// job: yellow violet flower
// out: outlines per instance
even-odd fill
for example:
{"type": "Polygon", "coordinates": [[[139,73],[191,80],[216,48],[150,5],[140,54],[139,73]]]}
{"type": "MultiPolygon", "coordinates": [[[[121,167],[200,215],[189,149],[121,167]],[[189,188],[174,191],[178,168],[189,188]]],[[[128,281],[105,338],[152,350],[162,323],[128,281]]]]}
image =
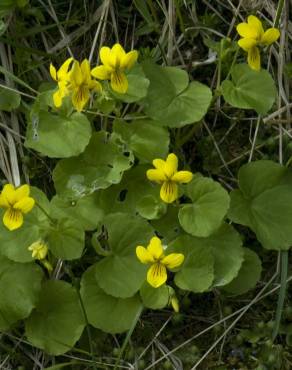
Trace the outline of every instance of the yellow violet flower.
{"type": "Polygon", "coordinates": [[[11,184],[6,184],[3,189],[0,195],[0,208],[6,209],[3,218],[3,222],[6,227],[11,231],[17,229],[21,227],[23,223],[23,215],[31,211],[35,204],[35,200],[29,196],[30,192],[30,188],[29,185],[24,185],[16,188],[11,184]]]}
{"type": "Polygon", "coordinates": [[[75,60],[70,75],[70,85],[69,87],[72,92],[72,103],[75,109],[80,112],[84,107],[87,103],[90,98],[90,91],[93,90],[100,92],[102,88],[101,84],[97,81],[91,78],[91,74],[89,61],[86,58],[81,64],[75,60]]]}
{"type": "Polygon", "coordinates": [[[73,58],[68,58],[62,65],[57,72],[56,68],[55,68],[51,62],[50,67],[50,74],[54,81],[58,82],[58,89],[53,95],[53,100],[56,107],[60,107],[62,105],[62,101],[65,96],[69,94],[68,87],[67,88],[69,81],[70,73],[68,70],[73,60],[73,58]]]}
{"type": "Polygon", "coordinates": [[[48,248],[47,244],[43,241],[41,240],[39,240],[35,242],[28,247],[28,250],[32,252],[32,258],[36,259],[37,260],[44,260],[46,257],[48,252],[48,248]]]}
{"type": "Polygon", "coordinates": [[[242,37],[238,42],[238,44],[242,49],[248,53],[248,64],[252,69],[256,70],[260,70],[261,64],[260,52],[258,46],[267,46],[273,43],[279,38],[280,34],[279,30],[276,28],[270,28],[264,31],[262,23],[256,16],[250,15],[248,18],[247,23],[245,22],[241,23],[237,25],[237,30],[238,34],[242,37]]]}
{"type": "Polygon", "coordinates": [[[171,153],[167,157],[166,161],[159,159],[154,159],[153,162],[155,169],[149,169],[146,174],[148,179],[151,181],[154,181],[162,185],[160,192],[160,196],[163,201],[167,203],[171,203],[178,198],[178,183],[187,183],[192,180],[193,174],[189,171],[177,171],[178,165],[178,159],[175,154],[171,153]]]}
{"type": "Polygon", "coordinates": [[[100,59],[103,65],[93,68],[91,72],[93,76],[101,80],[110,80],[112,89],[117,92],[123,94],[127,92],[128,88],[128,81],[124,70],[128,70],[132,68],[136,62],[138,57],[138,53],[135,49],[127,53],[125,51],[121,45],[117,43],[112,48],[106,47],[102,47],[100,51],[100,59]]]}
{"type": "Polygon", "coordinates": [[[150,241],[149,245],[146,248],[142,246],[137,246],[136,251],[137,258],[144,264],[151,264],[151,265],[147,273],[147,281],[152,287],[157,288],[165,283],[167,279],[167,269],[174,269],[178,267],[183,263],[184,259],[184,255],[179,253],[172,253],[166,256],[165,257],[163,247],[161,241],[158,237],[153,237],[150,241]]]}

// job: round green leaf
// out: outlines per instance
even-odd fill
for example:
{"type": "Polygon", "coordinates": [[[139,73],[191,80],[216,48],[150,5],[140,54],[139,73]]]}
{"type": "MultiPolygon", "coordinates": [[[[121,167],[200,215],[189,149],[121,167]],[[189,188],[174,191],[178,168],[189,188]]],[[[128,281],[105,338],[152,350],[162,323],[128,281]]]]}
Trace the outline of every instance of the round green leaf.
{"type": "Polygon", "coordinates": [[[78,155],[83,152],[85,148],[88,144],[91,136],[91,125],[86,116],[81,113],[74,113],[69,117],[65,117],[45,111],[40,111],[34,118],[33,122],[30,122],[28,126],[25,144],[28,147],[34,149],[47,156],[53,158],[65,158],[78,155]]]}
{"type": "Polygon", "coordinates": [[[46,352],[53,355],[59,355],[65,353],[73,347],[82,334],[85,324],[77,292],[71,285],[63,281],[51,280],[44,283],[41,292],[37,306],[29,318],[26,322],[25,329],[26,335],[31,343],[36,347],[43,349],[46,352]]]}
{"type": "Polygon", "coordinates": [[[153,230],[147,222],[139,217],[124,213],[117,213],[106,216],[103,223],[108,235],[108,244],[112,254],[104,258],[96,264],[96,278],[100,287],[107,293],[113,296],[118,297],[125,298],[133,296],[140,288],[146,278],[146,273],[147,267],[140,262],[136,256],[136,246],[141,245],[147,245],[150,239],[153,235],[153,230]]]}
{"type": "Polygon", "coordinates": [[[157,219],[161,217],[162,215],[166,213],[167,208],[166,204],[162,202],[158,199],[156,198],[152,195],[148,195],[142,198],[141,198],[137,205],[137,210],[140,215],[145,218],[149,220],[157,219]]]}
{"type": "Polygon", "coordinates": [[[51,216],[54,218],[67,218],[76,220],[79,224],[84,230],[94,230],[103,218],[103,210],[98,206],[97,192],[92,194],[75,200],[69,200],[60,196],[56,195],[51,202],[51,216]]]}
{"type": "Polygon", "coordinates": [[[192,237],[187,235],[180,236],[169,245],[169,253],[181,253],[185,255],[185,260],[182,266],[175,276],[175,282],[178,287],[185,290],[189,290],[198,293],[206,291],[210,288],[214,278],[214,259],[211,250],[201,245],[199,241],[192,237]]]}
{"type": "Polygon", "coordinates": [[[259,71],[254,71],[245,64],[234,65],[231,73],[232,79],[223,81],[221,87],[224,98],[232,107],[247,109],[254,109],[259,114],[266,114],[271,109],[276,97],[276,87],[273,79],[269,72],[263,69],[259,71]]]}
{"type": "Polygon", "coordinates": [[[60,219],[56,224],[51,226],[46,237],[49,247],[50,251],[58,258],[69,260],[80,258],[82,254],[84,248],[85,238],[84,230],[78,221],[73,219],[60,219]]]}
{"type": "Polygon", "coordinates": [[[292,170],[270,161],[258,161],[248,164],[242,167],[239,172],[239,184],[240,190],[235,190],[231,192],[231,204],[228,216],[233,221],[250,227],[255,233],[260,243],[267,249],[283,250],[291,248],[292,242],[292,231],[290,222],[292,215],[292,170]]]}
{"type": "Polygon", "coordinates": [[[200,121],[206,113],[211,102],[212,96],[211,90],[207,86],[197,82],[193,82],[189,83],[188,76],[186,72],[175,67],[162,67],[145,61],[143,68],[147,78],[151,81],[145,101],[145,111],[148,116],[155,120],[159,121],[161,125],[171,127],[182,127],[188,124],[200,121]]]}
{"type": "Polygon", "coordinates": [[[187,193],[194,203],[183,206],[180,210],[178,215],[179,221],[184,230],[192,235],[202,237],[207,237],[220,226],[227,212],[229,205],[229,196],[226,190],[218,183],[209,178],[197,177],[187,186],[187,193]]]}
{"type": "Polygon", "coordinates": [[[13,324],[19,320],[28,317],[32,310],[36,305],[41,288],[41,282],[43,275],[40,267],[35,264],[26,264],[16,263],[7,259],[6,257],[0,255],[0,330],[6,330],[13,324]]]}
{"type": "MultiPolygon", "coordinates": [[[[0,110],[10,112],[15,109],[19,107],[21,101],[21,97],[19,93],[18,92],[7,89],[0,86],[0,110]]],[[[1,13],[1,9],[0,7],[0,11],[1,13]]]]}
{"type": "Polygon", "coordinates": [[[93,265],[83,274],[81,282],[81,295],[89,323],[93,326],[108,333],[119,333],[129,330],[135,318],[139,313],[141,309],[141,303],[138,297],[136,296],[124,299],[114,297],[107,294],[101,289],[96,280],[96,265],[93,265]]]}
{"type": "Polygon", "coordinates": [[[236,277],[244,259],[244,250],[242,247],[242,241],[239,234],[231,225],[223,224],[222,226],[207,238],[196,238],[198,243],[203,247],[210,249],[214,259],[214,277],[213,286],[223,286],[227,284],[236,277]]]}
{"type": "Polygon", "coordinates": [[[170,296],[168,286],[166,285],[165,284],[157,288],[152,288],[154,287],[150,286],[146,281],[141,288],[140,291],[140,295],[143,303],[145,307],[152,309],[160,309],[164,308],[168,304],[170,296]]]}
{"type": "Polygon", "coordinates": [[[108,187],[112,184],[116,184],[120,182],[124,171],[130,168],[134,162],[134,158],[132,154],[121,140],[114,135],[109,136],[104,130],[93,134],[89,144],[84,152],[79,156],[74,158],[66,159],[59,161],[53,172],[53,179],[57,193],[75,199],[91,193],[99,189],[104,189],[108,187]]]}
{"type": "Polygon", "coordinates": [[[255,287],[257,282],[259,281],[262,269],[261,265],[261,261],[256,253],[248,248],[244,248],[244,260],[242,265],[239,271],[237,276],[227,285],[223,287],[224,291],[236,295],[243,294],[255,287]]]}
{"type": "Polygon", "coordinates": [[[127,143],[137,158],[139,158],[140,162],[152,162],[156,158],[163,158],[167,156],[169,149],[169,132],[164,128],[159,126],[155,121],[147,119],[140,119],[135,121],[129,122],[121,120],[116,120],[114,123],[114,131],[121,136],[123,140],[127,143]]]}

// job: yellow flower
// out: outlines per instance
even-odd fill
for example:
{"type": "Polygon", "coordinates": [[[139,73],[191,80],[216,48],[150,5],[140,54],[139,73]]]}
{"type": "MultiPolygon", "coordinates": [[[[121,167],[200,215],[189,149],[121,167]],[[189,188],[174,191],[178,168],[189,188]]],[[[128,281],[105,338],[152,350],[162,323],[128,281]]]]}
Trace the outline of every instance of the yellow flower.
{"type": "Polygon", "coordinates": [[[247,23],[245,22],[238,24],[237,29],[238,34],[242,37],[238,42],[238,44],[243,50],[248,52],[248,63],[251,68],[255,70],[260,70],[261,65],[260,52],[258,46],[267,46],[273,43],[279,38],[280,34],[279,30],[276,28],[270,28],[264,31],[262,23],[256,16],[250,15],[248,19],[247,23]]]}
{"type": "Polygon", "coordinates": [[[80,112],[84,107],[87,103],[90,98],[90,91],[93,90],[100,92],[102,89],[101,85],[98,81],[91,79],[91,74],[89,61],[86,59],[80,64],[75,60],[70,75],[70,85],[69,87],[72,92],[72,103],[76,110],[80,112]]]}
{"type": "Polygon", "coordinates": [[[58,82],[58,89],[53,95],[53,100],[56,107],[60,107],[62,105],[62,101],[65,96],[69,94],[68,86],[70,74],[70,71],[68,71],[69,67],[73,60],[73,58],[68,58],[62,65],[57,72],[56,68],[51,64],[50,65],[50,74],[54,81],[58,82]]]}
{"type": "Polygon", "coordinates": [[[149,169],[147,172],[147,177],[149,180],[154,181],[162,185],[160,192],[160,196],[163,201],[167,203],[171,203],[178,198],[178,183],[187,183],[192,180],[193,174],[189,171],[177,171],[178,165],[178,159],[176,155],[172,153],[173,154],[169,154],[166,160],[158,159],[153,160],[153,164],[156,169],[149,169]]]}
{"type": "Polygon", "coordinates": [[[33,198],[29,197],[30,189],[29,185],[24,185],[16,189],[12,184],[8,184],[4,186],[4,187],[0,195],[0,207],[6,209],[3,218],[3,222],[6,227],[11,231],[17,229],[21,227],[23,223],[23,215],[31,211],[35,204],[35,200],[33,198]]]}
{"type": "Polygon", "coordinates": [[[93,76],[101,80],[110,80],[112,89],[117,92],[123,94],[127,92],[128,88],[128,81],[124,71],[132,68],[136,62],[138,57],[138,53],[135,49],[127,53],[120,44],[115,44],[111,49],[108,47],[102,47],[100,51],[100,58],[103,65],[93,68],[91,72],[93,76]]]}
{"type": "Polygon", "coordinates": [[[152,264],[147,273],[147,281],[152,287],[157,288],[165,283],[167,279],[167,269],[174,269],[178,267],[183,263],[184,259],[184,255],[179,253],[172,253],[166,256],[165,256],[161,241],[158,237],[153,237],[150,241],[149,245],[146,248],[142,246],[137,246],[136,251],[137,258],[144,264],[152,264]]]}
{"type": "Polygon", "coordinates": [[[36,259],[37,260],[44,260],[46,257],[48,252],[48,248],[47,244],[43,241],[41,240],[39,240],[35,242],[28,247],[28,250],[32,252],[32,258],[36,259]]]}

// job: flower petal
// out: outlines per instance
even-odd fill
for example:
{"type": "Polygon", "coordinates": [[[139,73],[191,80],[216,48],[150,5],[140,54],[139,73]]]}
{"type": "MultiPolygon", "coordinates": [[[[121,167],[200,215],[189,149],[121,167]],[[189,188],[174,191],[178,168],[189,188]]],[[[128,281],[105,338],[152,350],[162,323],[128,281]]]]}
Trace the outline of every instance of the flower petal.
{"type": "Polygon", "coordinates": [[[68,58],[62,65],[58,71],[57,75],[58,81],[61,80],[67,79],[68,77],[68,71],[69,67],[73,60],[72,56],[71,58],[68,58]]]}
{"type": "Polygon", "coordinates": [[[280,36],[280,31],[276,28],[269,28],[269,29],[265,31],[262,37],[261,42],[261,43],[265,45],[269,45],[276,41],[280,36]]]}
{"type": "Polygon", "coordinates": [[[176,183],[169,181],[165,182],[164,182],[161,188],[160,192],[160,196],[163,201],[167,203],[171,203],[175,201],[178,197],[178,187],[176,183]]]}
{"type": "Polygon", "coordinates": [[[164,170],[167,176],[170,178],[177,172],[178,164],[178,160],[177,156],[173,153],[172,153],[170,154],[169,154],[166,160],[166,164],[165,165],[164,170]]]}
{"type": "Polygon", "coordinates": [[[256,46],[248,51],[248,65],[254,70],[255,70],[259,71],[261,66],[260,52],[258,48],[256,46]]]}
{"type": "Polygon", "coordinates": [[[9,208],[9,204],[7,199],[1,194],[0,195],[0,208],[9,208]]]}
{"type": "Polygon", "coordinates": [[[165,265],[167,268],[172,269],[179,267],[182,264],[184,260],[184,255],[180,253],[171,253],[162,259],[161,263],[165,265]]]}
{"type": "Polygon", "coordinates": [[[56,68],[52,65],[54,64],[50,63],[50,67],[49,68],[50,74],[53,80],[57,81],[57,73],[56,68]]]}
{"type": "Polygon", "coordinates": [[[90,90],[94,90],[96,92],[100,92],[102,91],[102,87],[101,83],[95,80],[91,80],[89,84],[89,88],[90,90]]]}
{"type": "Polygon", "coordinates": [[[257,35],[256,29],[255,31],[251,26],[244,22],[237,25],[236,29],[238,33],[241,37],[246,38],[256,39],[257,35]]]}
{"type": "Polygon", "coordinates": [[[116,66],[116,58],[114,54],[112,53],[110,48],[108,47],[103,47],[100,49],[100,53],[99,53],[102,64],[103,64],[108,67],[113,71],[113,70],[116,66]]]}
{"type": "Polygon", "coordinates": [[[148,244],[147,249],[154,259],[157,260],[163,255],[163,249],[161,241],[158,237],[154,237],[152,238],[151,239],[149,245],[148,244]]]}
{"type": "Polygon", "coordinates": [[[256,46],[257,42],[255,39],[249,38],[243,38],[238,41],[238,44],[243,50],[248,51],[252,48],[256,46]]]}
{"type": "Polygon", "coordinates": [[[188,183],[192,180],[193,176],[192,172],[188,171],[178,171],[172,176],[171,180],[175,182],[184,183],[188,183]]]}
{"type": "Polygon", "coordinates": [[[30,193],[30,189],[29,185],[26,184],[19,187],[15,190],[15,202],[17,202],[23,198],[24,198],[28,197],[30,193]]]}
{"type": "Polygon", "coordinates": [[[83,86],[80,86],[75,89],[72,95],[72,103],[75,109],[79,112],[81,112],[87,103],[90,98],[90,96],[89,89],[83,86]]]}
{"type": "Polygon", "coordinates": [[[135,50],[133,50],[129,52],[122,58],[121,63],[121,68],[127,69],[131,69],[134,65],[136,62],[138,58],[138,52],[135,50]]]}
{"type": "Polygon", "coordinates": [[[153,165],[156,169],[163,170],[165,166],[165,162],[166,163],[164,160],[160,159],[154,159],[152,163],[153,163],[153,165]]]}
{"type": "Polygon", "coordinates": [[[83,75],[83,81],[87,84],[89,84],[91,80],[90,64],[88,59],[84,59],[82,62],[80,67],[82,75],[83,75]]]}
{"type": "Polygon", "coordinates": [[[22,212],[23,213],[27,213],[31,211],[35,204],[35,200],[33,198],[29,197],[24,197],[26,198],[23,198],[14,204],[13,208],[22,212]]]}
{"type": "Polygon", "coordinates": [[[21,211],[13,209],[14,208],[10,208],[6,210],[3,217],[3,222],[6,227],[11,231],[15,230],[21,227],[23,223],[23,216],[21,212],[21,211]]]}
{"type": "Polygon", "coordinates": [[[53,100],[55,107],[59,108],[60,106],[61,108],[63,97],[64,94],[63,94],[62,90],[58,89],[53,95],[53,100]]]}
{"type": "Polygon", "coordinates": [[[80,67],[79,62],[75,61],[74,61],[71,74],[70,75],[70,81],[72,85],[76,87],[76,86],[80,86],[83,82],[84,80],[82,72],[80,67]]]}
{"type": "Polygon", "coordinates": [[[155,262],[153,257],[152,255],[145,247],[141,246],[137,246],[136,249],[136,253],[137,257],[140,261],[141,262],[145,264],[152,263],[154,263],[155,262]]]}
{"type": "Polygon", "coordinates": [[[114,56],[115,56],[116,60],[118,66],[121,66],[121,63],[123,59],[124,59],[126,55],[125,51],[122,46],[118,43],[117,43],[112,47],[111,51],[114,56]]]}
{"type": "Polygon", "coordinates": [[[106,66],[102,65],[100,66],[98,66],[92,69],[91,73],[93,77],[94,77],[101,80],[105,80],[110,79],[110,73],[111,71],[106,66]]]}
{"type": "Polygon", "coordinates": [[[167,180],[165,173],[161,170],[157,169],[148,169],[146,173],[147,178],[151,181],[155,181],[159,183],[161,183],[167,180]]]}
{"type": "Polygon", "coordinates": [[[13,205],[15,202],[15,187],[11,184],[6,184],[3,188],[2,193],[1,191],[1,196],[6,199],[9,204],[9,205],[13,205]]]}
{"type": "Polygon", "coordinates": [[[247,22],[250,27],[256,34],[256,38],[259,39],[261,38],[264,32],[263,28],[262,23],[260,20],[260,19],[253,15],[249,15],[251,16],[248,16],[247,22]]]}
{"type": "Polygon", "coordinates": [[[127,92],[128,88],[128,81],[126,76],[123,72],[117,71],[116,71],[111,74],[111,86],[113,90],[121,94],[125,94],[127,92]]]}
{"type": "Polygon", "coordinates": [[[163,265],[159,263],[154,263],[149,269],[147,273],[147,280],[150,285],[155,288],[157,288],[165,283],[167,279],[167,274],[166,267],[163,265]]]}

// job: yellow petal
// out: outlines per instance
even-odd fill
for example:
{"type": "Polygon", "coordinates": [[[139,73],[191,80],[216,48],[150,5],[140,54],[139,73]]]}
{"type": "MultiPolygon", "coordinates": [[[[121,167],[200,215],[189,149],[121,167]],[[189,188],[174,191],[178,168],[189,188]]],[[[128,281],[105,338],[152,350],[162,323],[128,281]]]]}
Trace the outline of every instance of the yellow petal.
{"type": "Polygon", "coordinates": [[[35,242],[28,247],[28,250],[32,252],[32,258],[39,260],[42,260],[46,258],[48,251],[48,247],[45,242],[41,241],[43,240],[39,240],[35,242]]]}
{"type": "Polygon", "coordinates": [[[94,77],[101,80],[106,80],[110,79],[111,70],[106,67],[107,66],[101,65],[103,66],[98,66],[92,69],[91,73],[93,77],[94,77]]]}
{"type": "Polygon", "coordinates": [[[116,60],[118,66],[121,66],[121,63],[124,58],[126,55],[126,54],[122,46],[118,43],[117,43],[112,47],[111,51],[114,56],[115,56],[116,60]]]}
{"type": "Polygon", "coordinates": [[[165,265],[167,268],[172,269],[179,267],[182,264],[184,260],[184,255],[180,253],[171,253],[162,259],[161,263],[165,265]]]}
{"type": "Polygon", "coordinates": [[[255,39],[247,38],[243,38],[238,41],[238,44],[243,50],[248,51],[252,48],[256,46],[257,42],[255,39]]]}
{"type": "Polygon", "coordinates": [[[135,50],[133,50],[129,52],[122,58],[121,63],[121,68],[127,69],[131,69],[134,65],[136,62],[138,58],[138,52],[135,50]]]}
{"type": "Polygon", "coordinates": [[[161,183],[167,180],[165,173],[161,170],[157,169],[148,169],[146,173],[147,178],[151,181],[155,181],[156,182],[161,183]]]}
{"type": "Polygon", "coordinates": [[[58,89],[53,95],[53,100],[55,107],[59,108],[60,106],[61,108],[63,96],[62,90],[58,89]]]}
{"type": "Polygon", "coordinates": [[[157,169],[163,170],[165,166],[166,162],[164,160],[160,159],[154,159],[152,163],[153,163],[153,166],[157,169]]]}
{"type": "Polygon", "coordinates": [[[262,35],[261,43],[265,45],[269,45],[276,41],[279,37],[280,35],[280,31],[276,28],[269,28],[268,30],[264,32],[263,37],[262,35]]]}
{"type": "Polygon", "coordinates": [[[248,51],[248,65],[254,70],[260,70],[261,64],[260,56],[260,52],[258,48],[256,46],[248,51]]]}
{"type": "Polygon", "coordinates": [[[72,71],[70,75],[70,81],[72,85],[76,87],[76,86],[80,86],[84,81],[83,75],[80,67],[79,62],[76,61],[75,60],[72,69],[72,71]]]}
{"type": "Polygon", "coordinates": [[[49,66],[50,74],[53,80],[57,81],[57,73],[56,68],[52,65],[54,64],[50,63],[50,68],[49,66]]]}
{"type": "Polygon", "coordinates": [[[58,74],[58,80],[60,80],[67,79],[68,75],[68,71],[69,67],[73,60],[72,56],[71,58],[68,58],[62,65],[58,71],[57,76],[58,74]]]}
{"type": "Polygon", "coordinates": [[[1,194],[0,195],[0,208],[9,208],[9,204],[7,199],[1,194]]]}
{"type": "Polygon", "coordinates": [[[172,153],[170,154],[169,154],[166,160],[166,164],[165,165],[164,170],[167,176],[170,178],[177,172],[178,164],[178,160],[177,156],[173,153],[172,153]]]}
{"type": "Polygon", "coordinates": [[[21,211],[13,209],[14,208],[10,208],[6,210],[3,217],[3,222],[6,227],[11,231],[15,230],[21,227],[23,223],[23,216],[21,212],[21,211]]]}
{"type": "Polygon", "coordinates": [[[154,259],[150,252],[144,247],[142,246],[137,246],[136,249],[136,253],[137,257],[140,261],[141,262],[145,264],[149,263],[153,263],[154,261],[154,259]]]}
{"type": "Polygon", "coordinates": [[[109,47],[102,47],[100,50],[100,57],[102,64],[103,64],[108,67],[112,71],[115,69],[116,65],[116,56],[114,55],[109,47]]]}
{"type": "Polygon", "coordinates": [[[251,29],[253,29],[256,34],[256,38],[259,40],[262,36],[264,32],[263,28],[262,23],[256,16],[252,15],[251,15],[249,16],[248,17],[248,22],[247,22],[251,29]]]}
{"type": "Polygon", "coordinates": [[[111,86],[113,90],[121,94],[125,94],[127,92],[128,88],[128,81],[126,76],[123,72],[117,71],[116,71],[111,74],[111,86]]]}
{"type": "Polygon", "coordinates": [[[81,112],[88,101],[90,97],[90,96],[88,88],[84,87],[85,86],[81,86],[77,88],[76,88],[73,93],[72,96],[72,103],[75,109],[79,112],[81,112]]]}
{"type": "Polygon", "coordinates": [[[192,180],[193,176],[192,172],[188,171],[178,171],[172,176],[171,181],[182,183],[188,183],[192,180]]]}
{"type": "Polygon", "coordinates": [[[257,38],[257,31],[249,25],[247,23],[243,22],[243,23],[238,24],[236,28],[239,35],[244,38],[255,39],[257,38]]]}
{"type": "Polygon", "coordinates": [[[178,187],[176,183],[169,181],[165,182],[164,182],[161,188],[160,192],[160,196],[163,201],[167,203],[171,203],[175,201],[178,197],[178,187]]]}
{"type": "Polygon", "coordinates": [[[9,204],[12,205],[15,203],[15,187],[11,184],[6,184],[3,189],[1,195],[2,197],[6,199],[9,204]]]}
{"type": "Polygon", "coordinates": [[[167,279],[167,274],[166,267],[163,265],[159,263],[154,263],[149,269],[147,273],[147,280],[150,285],[155,288],[157,288],[165,283],[167,279]]]}
{"type": "Polygon", "coordinates": [[[23,213],[27,213],[31,211],[35,204],[35,200],[33,198],[29,197],[24,197],[26,198],[23,198],[14,204],[13,208],[22,212],[23,213]]]}
{"type": "Polygon", "coordinates": [[[148,244],[147,249],[152,256],[155,260],[159,259],[163,254],[163,249],[161,241],[158,237],[155,237],[151,238],[149,245],[148,244]]]}
{"type": "Polygon", "coordinates": [[[96,92],[101,92],[102,90],[102,86],[99,82],[95,80],[91,80],[89,84],[89,88],[90,90],[94,90],[96,92]]]}
{"type": "Polygon", "coordinates": [[[91,79],[90,64],[88,60],[89,59],[84,59],[82,62],[80,67],[82,75],[83,75],[83,81],[88,84],[90,83],[91,79]]]}
{"type": "Polygon", "coordinates": [[[15,202],[17,202],[23,198],[24,198],[28,197],[30,193],[30,189],[29,185],[26,184],[19,187],[15,190],[15,202]]]}

